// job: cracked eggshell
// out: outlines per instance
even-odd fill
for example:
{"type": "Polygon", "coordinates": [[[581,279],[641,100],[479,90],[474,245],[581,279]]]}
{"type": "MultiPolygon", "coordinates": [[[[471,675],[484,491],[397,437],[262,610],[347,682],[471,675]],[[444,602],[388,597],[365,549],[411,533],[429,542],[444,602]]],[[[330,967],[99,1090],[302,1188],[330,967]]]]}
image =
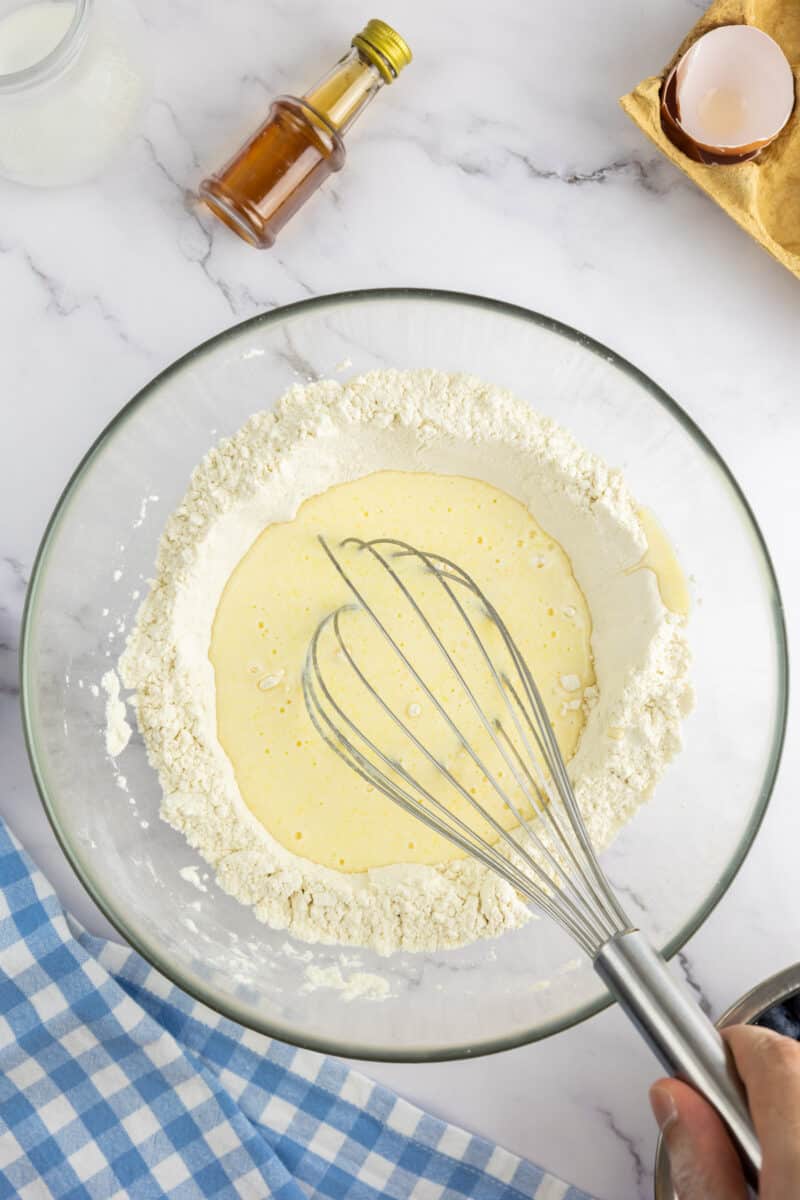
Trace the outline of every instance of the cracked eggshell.
{"type": "Polygon", "coordinates": [[[693,161],[705,164],[719,164],[732,165],[749,161],[760,153],[761,147],[742,154],[714,152],[703,149],[686,134],[679,124],[676,117],[675,88],[676,67],[672,69],[663,86],[660,110],[662,128],[674,145],[693,161]]]}
{"type": "Polygon", "coordinates": [[[779,45],[759,28],[747,25],[728,25],[712,30],[699,39],[684,55],[664,86],[663,113],[700,152],[700,161],[743,161],[757,153],[780,133],[791,115],[795,100],[795,85],[792,69],[779,45]]]}

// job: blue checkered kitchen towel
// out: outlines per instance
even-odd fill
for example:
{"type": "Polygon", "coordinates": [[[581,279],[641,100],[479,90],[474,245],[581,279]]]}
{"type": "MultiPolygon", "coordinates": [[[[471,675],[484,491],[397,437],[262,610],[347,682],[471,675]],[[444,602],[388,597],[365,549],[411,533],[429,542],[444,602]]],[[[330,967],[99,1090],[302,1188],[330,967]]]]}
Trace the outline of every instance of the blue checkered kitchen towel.
{"type": "Polygon", "coordinates": [[[78,1200],[232,1197],[301,1200],[310,1196],[370,1200],[374,1198],[590,1200],[582,1193],[501,1148],[432,1117],[338,1062],[255,1034],[215,1014],[173,986],[130,949],[88,935],[61,907],[50,885],[0,819],[0,1198],[78,1200]]]}

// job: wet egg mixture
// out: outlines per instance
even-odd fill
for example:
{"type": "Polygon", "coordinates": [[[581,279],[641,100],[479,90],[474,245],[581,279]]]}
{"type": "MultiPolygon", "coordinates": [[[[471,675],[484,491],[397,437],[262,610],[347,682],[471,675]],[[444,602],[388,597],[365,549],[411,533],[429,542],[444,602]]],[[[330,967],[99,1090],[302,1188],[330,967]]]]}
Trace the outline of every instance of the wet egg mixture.
{"type": "MultiPolygon", "coordinates": [[[[462,856],[458,850],[355,774],[325,744],[308,716],[302,689],[303,666],[310,641],[321,619],[353,598],[317,540],[320,533],[334,546],[346,538],[394,538],[452,559],[474,577],[508,625],[537,681],[566,761],[574,754],[585,722],[583,691],[594,684],[590,613],[566,553],[522,503],[481,480],[441,474],[381,471],[334,487],[303,502],[292,520],[267,526],[234,569],[220,599],[212,629],[210,656],[215,676],[218,738],[232,765],[243,800],[268,832],[290,852],[340,872],[355,873],[400,863],[443,864],[462,856]]],[[[472,760],[437,727],[430,701],[404,673],[395,653],[366,618],[350,632],[392,707],[436,740],[459,782],[472,795],[486,782],[472,760]]],[[[392,632],[411,661],[422,664],[435,694],[451,686],[444,663],[433,657],[423,628],[398,605],[395,585],[354,550],[347,557],[348,570],[369,589],[370,602],[392,623],[392,632]]],[[[335,694],[377,741],[391,748],[391,728],[381,723],[359,692],[358,682],[332,650],[327,667],[335,694]]],[[[447,647],[468,665],[473,649],[452,606],[437,611],[438,626],[453,642],[447,647]]],[[[456,696],[452,708],[479,746],[481,733],[464,697],[456,696]]],[[[513,815],[483,790],[479,799],[507,829],[514,824],[513,815]]],[[[440,586],[430,579],[425,601],[432,605],[445,603],[440,586]]],[[[464,817],[470,812],[466,799],[455,799],[452,811],[464,817]]],[[[487,826],[479,831],[496,840],[487,826]]]]}

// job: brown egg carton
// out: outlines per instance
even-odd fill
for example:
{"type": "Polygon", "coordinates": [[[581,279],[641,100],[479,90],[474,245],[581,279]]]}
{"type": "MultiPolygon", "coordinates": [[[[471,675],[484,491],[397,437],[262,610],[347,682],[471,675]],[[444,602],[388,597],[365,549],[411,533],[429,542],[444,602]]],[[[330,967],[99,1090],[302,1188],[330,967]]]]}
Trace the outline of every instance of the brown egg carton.
{"type": "Polygon", "coordinates": [[[733,24],[752,24],[771,36],[782,48],[792,68],[796,84],[800,75],[800,4],[790,0],[715,0],[686,38],[662,73],[644,80],[620,101],[624,110],[670,160],[683,171],[728,213],[738,224],[793,273],[800,278],[800,116],[797,107],[777,139],[761,151],[735,164],[717,164],[694,161],[690,145],[680,149],[665,131],[664,120],[678,143],[681,135],[670,124],[664,89],[678,60],[699,37],[718,26],[733,24]]]}

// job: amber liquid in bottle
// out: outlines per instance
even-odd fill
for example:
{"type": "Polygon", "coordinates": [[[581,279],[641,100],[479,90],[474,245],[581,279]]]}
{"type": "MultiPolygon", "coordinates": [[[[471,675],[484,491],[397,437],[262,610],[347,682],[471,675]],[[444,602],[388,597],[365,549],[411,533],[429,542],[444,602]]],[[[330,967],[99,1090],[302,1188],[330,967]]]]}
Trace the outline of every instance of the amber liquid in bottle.
{"type": "Polygon", "coordinates": [[[302,97],[280,96],[272,105],[266,121],[221,171],[204,180],[199,190],[203,200],[222,221],[252,245],[262,248],[271,246],[282,227],[331,174],[341,168],[347,155],[342,137],[384,83],[391,81],[410,58],[410,51],[397,34],[382,22],[372,21],[353,41],[353,49],[317,84],[302,97]]]}
{"type": "Polygon", "coordinates": [[[246,240],[261,248],[272,246],[280,230],[331,173],[340,169],[346,157],[343,141],[337,132],[322,122],[311,118],[300,101],[292,97],[281,97],[272,104],[268,119],[219,175],[206,180],[201,187],[201,195],[219,218],[246,240]]]}

